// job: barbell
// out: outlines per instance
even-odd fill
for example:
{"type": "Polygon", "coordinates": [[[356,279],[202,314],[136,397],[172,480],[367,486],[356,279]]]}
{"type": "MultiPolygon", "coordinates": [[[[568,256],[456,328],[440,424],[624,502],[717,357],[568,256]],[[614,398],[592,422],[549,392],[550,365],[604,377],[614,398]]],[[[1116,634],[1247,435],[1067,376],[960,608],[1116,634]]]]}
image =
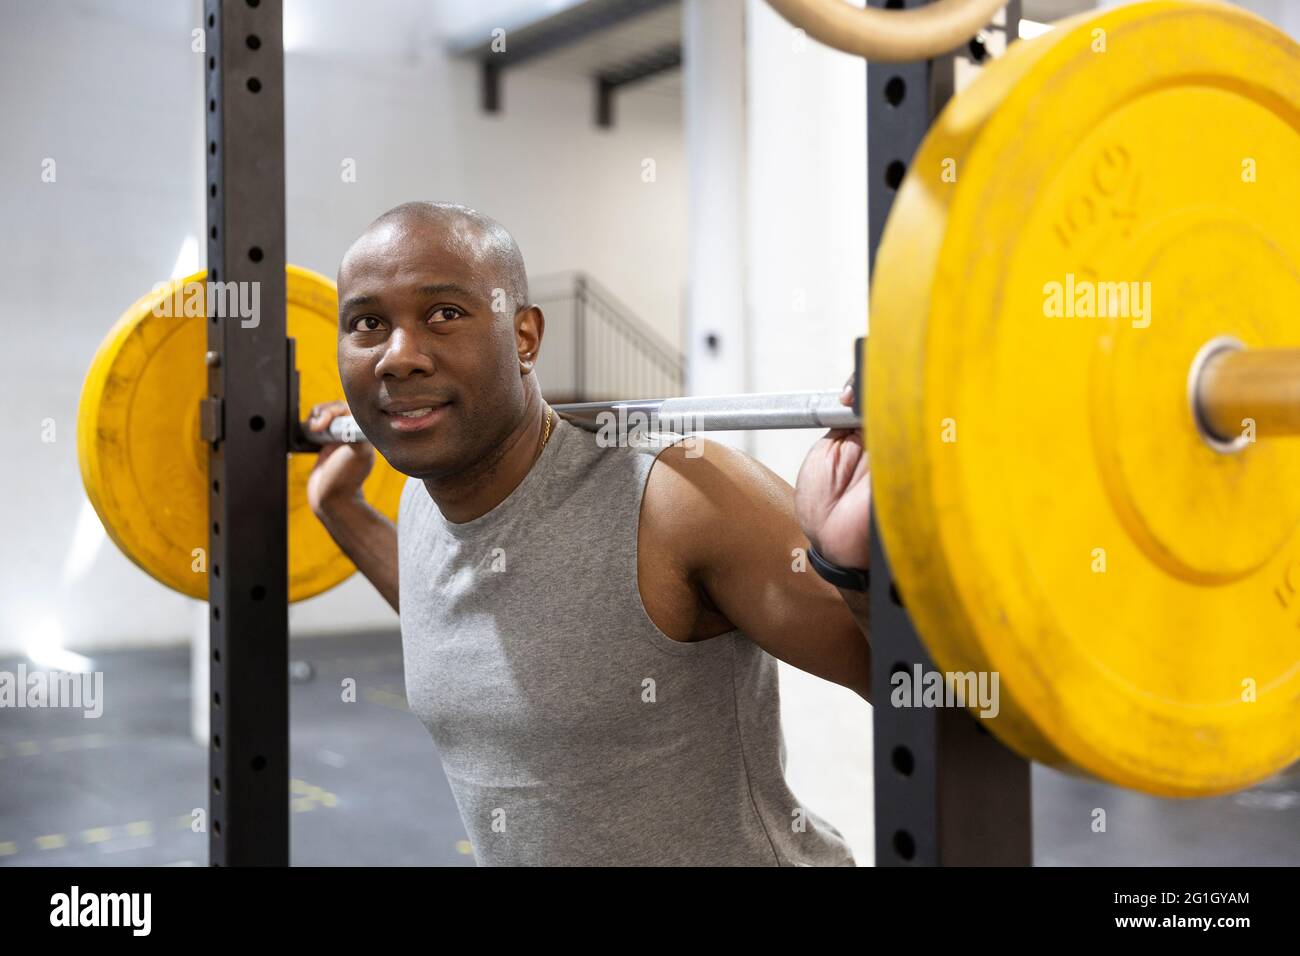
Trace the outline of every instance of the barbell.
{"type": "MultiPolygon", "coordinates": [[[[927,135],[902,183],[878,250],[861,394],[878,524],[899,590],[935,664],[948,673],[997,672],[1001,711],[988,725],[1006,744],[1028,758],[1161,796],[1205,796],[1250,786],[1300,758],[1300,440],[1300,232],[1292,224],[1300,199],[1300,47],[1257,17],[1218,4],[1159,1],[1068,20],[1037,39],[1015,43],[948,104],[927,135]]],[[[77,437],[88,494],[113,538],[139,565],[170,586],[202,598],[206,579],[192,570],[192,550],[207,545],[207,487],[196,413],[202,390],[203,328],[153,317],[148,296],[129,309],[96,357],[83,392],[77,437]]],[[[583,427],[619,409],[702,430],[731,427],[854,427],[829,391],[588,404],[560,410],[583,427]]],[[[341,395],[335,362],[336,299],[328,279],[289,268],[289,333],[297,339],[303,407],[341,395]]],[[[291,598],[317,593],[352,570],[304,506],[309,459],[291,461],[291,598]]],[[[368,498],[392,518],[402,479],[381,462],[365,488],[368,498]]]]}
{"type": "MultiPolygon", "coordinates": [[[[1261,431],[1270,439],[1300,434],[1300,349],[1248,349],[1236,339],[1213,339],[1191,363],[1187,379],[1187,414],[1209,446],[1224,451],[1239,451],[1261,431]]],[[[561,418],[585,430],[625,437],[629,431],[689,433],[729,431],[866,428],[859,411],[842,404],[836,390],[734,394],[557,404],[552,408],[561,418]]],[[[366,440],[354,418],[337,415],[325,431],[313,432],[302,426],[302,438],[316,444],[361,442],[366,440]]]]}
{"type": "MultiPolygon", "coordinates": [[[[587,431],[609,431],[613,439],[624,440],[631,431],[687,433],[713,431],[760,430],[822,428],[860,428],[863,420],[855,410],[840,403],[838,391],[772,392],[559,404],[552,407],[560,417],[587,431]]],[[[351,416],[340,416],[332,420],[329,431],[319,433],[305,432],[306,439],[320,443],[365,441],[358,426],[351,416]]]]}

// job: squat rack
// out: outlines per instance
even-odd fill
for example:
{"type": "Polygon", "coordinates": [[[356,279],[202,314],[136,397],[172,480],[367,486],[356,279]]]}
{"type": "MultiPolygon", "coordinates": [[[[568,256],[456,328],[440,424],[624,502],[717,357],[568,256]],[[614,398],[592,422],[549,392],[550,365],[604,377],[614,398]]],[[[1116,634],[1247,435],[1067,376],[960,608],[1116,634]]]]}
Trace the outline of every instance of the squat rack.
{"type": "MultiPolygon", "coordinates": [[[[889,705],[894,673],[912,674],[918,664],[927,673],[936,669],[918,636],[892,575],[873,511],[871,537],[871,583],[869,603],[872,655],[873,747],[875,806],[875,859],[877,865],[1032,865],[1030,763],[995,740],[964,708],[900,708],[889,705]]],[[[867,148],[869,263],[873,270],[881,235],[899,185],[931,123],[954,92],[954,57],[950,55],[926,61],[896,64],[867,63],[867,148]]],[[[1014,0],[1004,9],[1006,43],[1018,36],[1021,2],[1014,0]]],[[[894,8],[922,6],[926,0],[869,0],[869,6],[894,8]]],[[[973,40],[968,53],[974,61],[983,60],[982,45],[973,40]]]]}
{"type": "MultiPolygon", "coordinates": [[[[261,315],[253,328],[212,317],[208,325],[208,398],[202,405],[201,432],[208,445],[210,486],[210,703],[209,848],[211,865],[289,865],[289,720],[287,534],[287,452],[297,445],[292,344],[286,338],[284,113],[282,0],[205,0],[208,264],[211,280],[261,283],[261,315]]],[[[1030,765],[995,740],[963,709],[911,709],[888,706],[894,672],[934,668],[910,621],[891,573],[873,517],[871,616],[876,852],[877,865],[1031,864],[1030,765]]],[[[954,57],[903,64],[867,64],[867,156],[869,245],[871,266],[896,190],[931,122],[953,92],[954,57]]],[[[1012,0],[1004,13],[1007,42],[1018,34],[1020,1],[1012,0]]],[[[919,6],[926,0],[868,0],[875,7],[919,6]]],[[[968,54],[982,60],[982,43],[973,39],[968,54]]]]}
{"type": "Polygon", "coordinates": [[[213,317],[208,324],[208,395],[201,419],[209,456],[210,756],[208,829],[210,865],[289,865],[289,752],[287,456],[291,434],[291,351],[286,336],[285,180],[282,0],[205,0],[208,264],[211,281],[259,282],[261,311],[255,326],[213,317]]]}

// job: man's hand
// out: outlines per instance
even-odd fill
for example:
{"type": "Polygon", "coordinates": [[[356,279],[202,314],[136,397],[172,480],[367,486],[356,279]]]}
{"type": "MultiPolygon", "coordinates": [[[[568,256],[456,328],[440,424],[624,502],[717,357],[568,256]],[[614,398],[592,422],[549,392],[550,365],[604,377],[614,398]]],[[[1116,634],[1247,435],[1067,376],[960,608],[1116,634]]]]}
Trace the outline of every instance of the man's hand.
{"type": "MultiPolygon", "coordinates": [[[[330,443],[323,446],[318,454],[318,459],[308,479],[307,494],[309,505],[317,517],[341,503],[345,504],[362,497],[362,487],[375,462],[375,450],[369,442],[361,441],[353,443],[330,443]]],[[[331,402],[315,405],[305,427],[312,432],[325,431],[333,419],[350,414],[345,402],[331,402]]]]}
{"type": "MultiPolygon", "coordinates": [[[[395,611],[399,610],[397,534],[395,525],[365,500],[362,487],[374,464],[376,454],[372,445],[365,441],[352,443],[333,442],[322,446],[318,460],[308,478],[307,493],[311,509],[343,552],[371,582],[395,611]]],[[[350,414],[344,402],[332,402],[315,406],[305,428],[312,432],[324,431],[334,418],[350,414]]]]}
{"type": "MultiPolygon", "coordinates": [[[[830,431],[813,446],[800,469],[796,482],[795,501],[796,514],[805,535],[827,561],[848,568],[867,568],[869,563],[870,490],[867,454],[862,444],[861,431],[856,429],[835,429],[830,431]]],[[[853,386],[851,377],[841,395],[841,403],[853,405],[853,386]]]]}

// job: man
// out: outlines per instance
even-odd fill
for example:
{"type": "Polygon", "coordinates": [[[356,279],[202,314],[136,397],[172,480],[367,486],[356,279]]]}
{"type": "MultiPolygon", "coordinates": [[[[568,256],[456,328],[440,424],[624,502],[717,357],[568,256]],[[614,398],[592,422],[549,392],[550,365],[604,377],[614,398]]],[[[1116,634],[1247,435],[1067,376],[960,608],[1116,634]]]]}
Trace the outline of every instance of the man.
{"type": "Polygon", "coordinates": [[[350,410],[371,444],[327,446],[309,480],[309,501],[331,534],[400,615],[408,702],[434,739],[479,864],[852,865],[841,834],[795,799],[785,780],[775,657],[868,697],[870,670],[865,591],[837,589],[806,564],[810,544],[844,575],[867,566],[868,492],[865,457],[857,432],[832,431],[816,443],[800,470],[797,493],[767,468],[725,445],[698,438],[694,446],[632,434],[615,447],[557,417],[544,400],[533,370],[543,342],[544,316],[529,300],[524,262],[506,229],[470,208],[445,204],[409,203],[383,214],[348,250],[339,269],[339,367],[347,401],[314,409],[313,430],[350,410]],[[365,503],[360,490],[376,449],[408,480],[395,527],[365,503]]]}

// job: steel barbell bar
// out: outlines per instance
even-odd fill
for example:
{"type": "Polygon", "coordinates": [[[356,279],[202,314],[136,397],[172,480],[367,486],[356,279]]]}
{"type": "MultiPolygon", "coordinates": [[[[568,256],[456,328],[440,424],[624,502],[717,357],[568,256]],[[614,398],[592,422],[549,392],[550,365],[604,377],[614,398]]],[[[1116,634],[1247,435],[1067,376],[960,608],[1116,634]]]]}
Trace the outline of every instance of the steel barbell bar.
{"type": "MultiPolygon", "coordinates": [[[[1219,450],[1230,451],[1242,447],[1238,438],[1245,420],[1250,419],[1258,436],[1300,435],[1300,349],[1246,349],[1234,341],[1216,340],[1205,348],[1189,368],[1189,410],[1206,440],[1219,450]]],[[[839,391],[825,390],[682,397],[561,404],[553,406],[557,414],[586,431],[598,431],[605,426],[640,427],[648,431],[693,432],[753,430],[862,428],[862,418],[854,409],[840,404],[839,391]]],[[[347,415],[332,420],[326,432],[302,431],[304,439],[315,444],[365,440],[353,418],[347,415]]]]}
{"type": "MultiPolygon", "coordinates": [[[[679,432],[831,428],[861,428],[862,421],[854,409],[840,404],[838,391],[803,391],[799,392],[738,394],[561,404],[553,406],[556,413],[578,427],[595,432],[606,426],[639,427],[644,430],[679,432]]],[[[354,419],[349,416],[341,416],[332,420],[326,432],[310,432],[303,426],[304,437],[317,444],[364,440],[354,419]]]]}

